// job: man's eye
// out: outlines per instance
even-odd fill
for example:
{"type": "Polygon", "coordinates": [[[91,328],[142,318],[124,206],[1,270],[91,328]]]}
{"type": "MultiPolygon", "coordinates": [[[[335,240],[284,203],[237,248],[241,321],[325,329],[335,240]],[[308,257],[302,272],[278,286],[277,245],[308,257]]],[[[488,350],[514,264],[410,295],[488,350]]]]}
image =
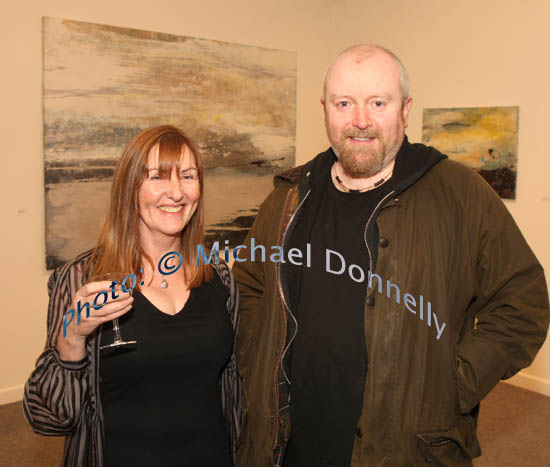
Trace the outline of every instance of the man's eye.
{"type": "Polygon", "coordinates": [[[344,107],[349,107],[350,103],[347,101],[341,101],[336,103],[337,107],[346,108],[344,107]]]}
{"type": "Polygon", "coordinates": [[[374,107],[378,108],[382,108],[384,106],[384,102],[380,100],[377,100],[373,102],[374,107]]]}

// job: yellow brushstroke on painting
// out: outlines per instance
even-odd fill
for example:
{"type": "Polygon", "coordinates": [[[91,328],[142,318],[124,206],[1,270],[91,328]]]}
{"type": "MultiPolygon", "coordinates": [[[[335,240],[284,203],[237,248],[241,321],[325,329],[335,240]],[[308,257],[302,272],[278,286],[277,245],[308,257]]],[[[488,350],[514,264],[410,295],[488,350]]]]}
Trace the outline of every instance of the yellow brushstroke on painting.
{"type": "Polygon", "coordinates": [[[490,164],[495,164],[502,166],[515,167],[515,157],[517,141],[517,108],[487,108],[443,109],[427,109],[424,123],[423,140],[434,146],[452,158],[475,168],[480,168],[490,164]]]}
{"type": "Polygon", "coordinates": [[[231,122],[235,124],[266,126],[278,127],[288,125],[288,122],[293,121],[295,110],[295,102],[290,101],[288,89],[293,87],[289,77],[273,76],[264,76],[259,83],[258,79],[253,76],[241,75],[223,70],[217,70],[215,79],[205,79],[201,84],[200,94],[201,98],[209,100],[211,109],[230,111],[232,115],[226,115],[225,123],[231,122]],[[249,109],[254,109],[253,113],[249,109]]]}

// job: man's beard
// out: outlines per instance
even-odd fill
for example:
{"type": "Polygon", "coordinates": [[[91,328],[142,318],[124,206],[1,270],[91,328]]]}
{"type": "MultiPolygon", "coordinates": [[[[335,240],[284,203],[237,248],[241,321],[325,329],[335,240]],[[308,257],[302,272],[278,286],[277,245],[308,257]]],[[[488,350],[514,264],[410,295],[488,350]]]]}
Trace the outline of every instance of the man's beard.
{"type": "Polygon", "coordinates": [[[387,153],[382,133],[376,129],[370,129],[363,131],[358,130],[345,132],[336,140],[331,140],[332,146],[344,171],[349,177],[358,178],[365,178],[373,176],[380,172],[389,161],[387,161],[387,153]],[[368,147],[362,148],[361,147],[351,148],[348,137],[371,138],[376,138],[376,142],[371,143],[368,147]]]}

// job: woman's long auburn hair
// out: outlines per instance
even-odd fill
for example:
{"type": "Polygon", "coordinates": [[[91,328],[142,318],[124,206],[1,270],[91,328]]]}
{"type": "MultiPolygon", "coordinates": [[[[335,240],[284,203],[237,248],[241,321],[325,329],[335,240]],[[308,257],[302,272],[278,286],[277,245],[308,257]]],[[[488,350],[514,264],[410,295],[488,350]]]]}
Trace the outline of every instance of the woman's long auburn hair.
{"type": "Polygon", "coordinates": [[[212,268],[203,262],[198,265],[197,256],[197,246],[203,243],[203,225],[204,219],[203,196],[204,184],[202,159],[192,141],[178,128],[168,125],[163,125],[141,131],[126,146],[118,163],[112,180],[110,204],[99,235],[98,241],[84,271],[85,278],[88,274],[98,275],[116,271],[137,275],[136,290],[140,290],[139,285],[143,277],[141,270],[144,258],[149,262],[154,272],[156,266],[150,257],[143,249],[140,242],[139,223],[139,190],[147,175],[147,163],[150,150],[158,143],[159,147],[158,165],[159,173],[162,177],[168,177],[175,165],[179,175],[182,151],[186,146],[192,154],[198,171],[200,190],[200,196],[196,210],[182,232],[179,250],[182,255],[186,281],[189,288],[196,288],[213,277],[212,268]]]}

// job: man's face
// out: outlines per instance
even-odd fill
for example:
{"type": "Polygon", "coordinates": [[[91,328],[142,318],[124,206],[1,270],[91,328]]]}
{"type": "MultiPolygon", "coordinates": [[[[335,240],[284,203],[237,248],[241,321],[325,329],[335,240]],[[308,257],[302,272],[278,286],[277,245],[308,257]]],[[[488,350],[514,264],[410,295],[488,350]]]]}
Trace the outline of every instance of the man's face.
{"type": "Polygon", "coordinates": [[[322,102],[325,114],[325,123],[329,140],[346,174],[351,177],[362,178],[376,175],[394,159],[402,143],[404,137],[408,114],[412,101],[410,97],[403,104],[401,93],[399,67],[389,55],[375,50],[369,57],[360,61],[353,55],[344,55],[337,59],[329,71],[326,78],[325,96],[322,102]]]}

